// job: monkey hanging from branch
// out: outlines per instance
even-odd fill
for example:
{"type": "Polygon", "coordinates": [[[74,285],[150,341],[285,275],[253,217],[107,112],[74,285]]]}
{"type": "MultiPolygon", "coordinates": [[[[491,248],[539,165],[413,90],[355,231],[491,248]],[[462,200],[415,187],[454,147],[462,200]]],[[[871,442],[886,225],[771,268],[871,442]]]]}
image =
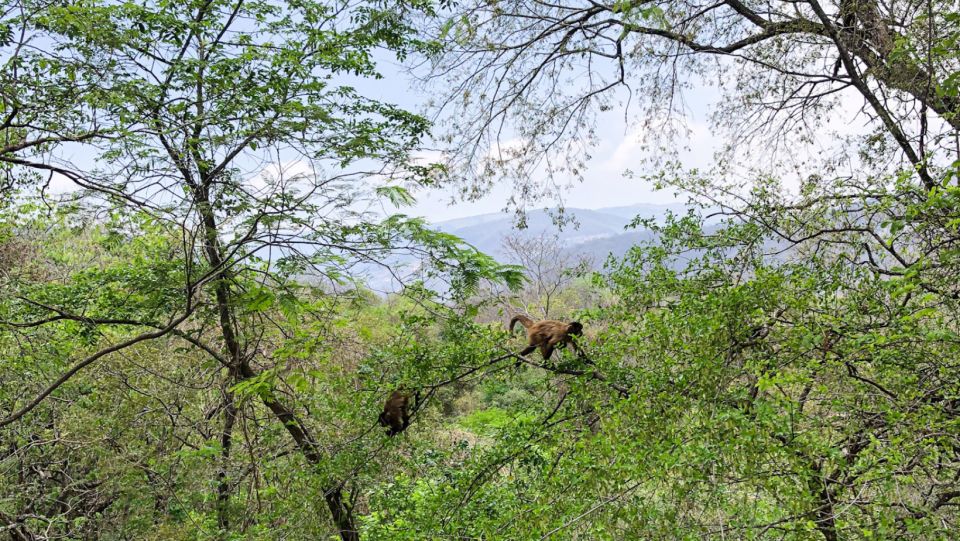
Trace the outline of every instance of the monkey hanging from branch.
{"type": "Polygon", "coordinates": [[[521,356],[531,353],[538,347],[544,360],[549,360],[555,348],[570,344],[580,358],[586,359],[584,353],[573,337],[581,337],[583,333],[583,327],[581,323],[574,321],[569,323],[555,320],[543,320],[535,322],[527,316],[517,315],[512,318],[509,324],[509,330],[511,334],[517,322],[524,326],[527,334],[528,346],[520,352],[521,356]]]}
{"type": "Polygon", "coordinates": [[[419,407],[421,395],[419,389],[414,393],[407,392],[402,390],[394,390],[384,404],[383,410],[379,416],[379,424],[384,427],[388,427],[387,435],[391,437],[403,432],[409,425],[411,416],[419,407]],[[413,397],[413,403],[412,408],[410,402],[413,397]]]}

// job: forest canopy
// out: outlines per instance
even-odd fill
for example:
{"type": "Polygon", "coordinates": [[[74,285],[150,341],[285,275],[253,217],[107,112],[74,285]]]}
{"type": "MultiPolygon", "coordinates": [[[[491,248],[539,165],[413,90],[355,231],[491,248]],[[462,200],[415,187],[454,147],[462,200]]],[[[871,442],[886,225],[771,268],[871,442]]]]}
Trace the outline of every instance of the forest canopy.
{"type": "MultiPolygon", "coordinates": [[[[960,11],[955,3],[862,0],[743,2],[350,1],[191,0],[91,1],[8,0],[0,15],[0,539],[729,539],[953,539],[960,533],[960,50],[960,11]],[[621,256],[591,262],[548,235],[506,237],[502,261],[409,212],[419,195],[440,191],[471,201],[506,183],[520,227],[529,209],[563,200],[567,185],[585,180],[610,113],[640,126],[648,159],[626,176],[683,197],[688,210],[631,223],[651,235],[621,256]],[[713,92],[709,130],[716,143],[710,168],[694,168],[682,161],[690,94],[713,92]],[[372,91],[400,64],[433,97],[418,108],[400,107],[372,91]],[[511,334],[506,325],[515,316],[556,321],[552,357],[542,346],[544,336],[511,334]],[[372,269],[389,274],[394,290],[383,295],[366,280],[372,269]]],[[[557,225],[575,228],[559,206],[557,225]]]]}

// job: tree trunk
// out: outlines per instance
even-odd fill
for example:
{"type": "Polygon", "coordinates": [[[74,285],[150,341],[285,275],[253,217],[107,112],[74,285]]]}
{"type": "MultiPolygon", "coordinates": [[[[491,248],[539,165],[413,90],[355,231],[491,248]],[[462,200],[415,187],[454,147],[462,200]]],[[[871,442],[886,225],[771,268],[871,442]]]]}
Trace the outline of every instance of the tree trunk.
{"type": "MultiPolygon", "coordinates": [[[[233,324],[231,294],[228,274],[219,241],[219,232],[214,212],[208,198],[209,179],[204,179],[196,191],[197,208],[201,218],[204,230],[204,250],[212,268],[219,269],[213,279],[220,328],[225,347],[230,355],[230,371],[235,373],[238,380],[246,380],[258,375],[243,357],[241,344],[233,324]]],[[[320,464],[323,459],[322,450],[309,433],[306,427],[294,412],[281,403],[274,394],[267,392],[260,395],[262,401],[287,430],[307,460],[312,464],[320,464]]],[[[355,525],[351,508],[343,500],[341,483],[335,482],[332,487],[325,490],[325,498],[333,520],[343,541],[359,541],[359,535],[355,525]]],[[[201,171],[201,178],[205,177],[201,171]]]]}
{"type": "Polygon", "coordinates": [[[229,461],[232,444],[232,434],[237,414],[237,409],[233,399],[233,393],[225,387],[224,392],[224,425],[221,437],[221,465],[218,474],[217,499],[217,519],[221,534],[225,535],[229,528],[228,506],[231,492],[231,482],[228,476],[229,461]]]}
{"type": "Polygon", "coordinates": [[[827,486],[827,482],[822,473],[822,469],[817,465],[813,463],[812,468],[816,475],[809,482],[809,486],[811,493],[817,501],[818,506],[813,512],[817,529],[824,537],[826,541],[837,541],[838,537],[836,529],[833,499],[827,486]]]}
{"type": "Polygon", "coordinates": [[[342,488],[338,486],[325,491],[325,500],[339,531],[340,536],[343,541],[359,541],[360,537],[354,523],[351,509],[343,500],[342,488]]]}

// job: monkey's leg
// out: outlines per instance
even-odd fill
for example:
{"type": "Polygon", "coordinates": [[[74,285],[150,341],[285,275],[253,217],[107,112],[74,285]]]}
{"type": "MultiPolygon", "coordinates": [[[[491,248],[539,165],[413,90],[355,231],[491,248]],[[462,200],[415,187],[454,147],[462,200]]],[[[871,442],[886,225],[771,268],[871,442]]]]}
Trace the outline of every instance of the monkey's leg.
{"type": "MultiPolygon", "coordinates": [[[[524,356],[529,354],[536,350],[536,346],[534,345],[529,345],[529,346],[520,352],[520,356],[524,356]]],[[[518,359],[516,363],[515,362],[515,367],[519,367],[522,363],[522,361],[518,359]]]]}
{"type": "Polygon", "coordinates": [[[554,350],[553,346],[545,344],[540,347],[540,351],[542,356],[544,360],[549,360],[554,350]]]}

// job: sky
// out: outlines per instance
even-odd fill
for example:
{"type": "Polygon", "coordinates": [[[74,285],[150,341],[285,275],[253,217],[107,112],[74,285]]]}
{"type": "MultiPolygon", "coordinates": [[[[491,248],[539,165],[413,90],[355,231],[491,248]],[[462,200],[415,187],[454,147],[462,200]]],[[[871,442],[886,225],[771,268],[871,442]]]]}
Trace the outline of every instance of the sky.
{"type": "MultiPolygon", "coordinates": [[[[636,118],[624,118],[624,111],[616,108],[598,117],[597,128],[599,146],[592,150],[582,183],[576,182],[563,196],[564,207],[589,209],[638,204],[669,204],[687,202],[687,195],[655,190],[644,180],[623,177],[624,171],[631,170],[638,174],[653,173],[645,163],[642,127],[633,122],[636,118]]],[[[721,98],[719,90],[714,87],[701,86],[685,91],[683,97],[686,113],[684,120],[689,136],[675,142],[681,149],[678,157],[685,168],[710,169],[722,137],[713,133],[707,117],[715,103],[721,98]]],[[[451,190],[438,189],[416,193],[418,203],[406,213],[422,216],[433,222],[502,211],[509,199],[511,186],[502,182],[481,200],[468,202],[458,201],[451,202],[451,190]]],[[[863,98],[851,92],[841,95],[841,103],[817,134],[814,142],[801,148],[792,148],[777,159],[799,162],[809,160],[835,150],[840,143],[837,136],[862,131],[867,119],[860,113],[863,98]]],[[[403,66],[388,58],[380,58],[380,66],[385,79],[361,81],[357,86],[369,97],[391,102],[413,111],[424,112],[424,105],[432,96],[415,89],[411,77],[403,66]]],[[[743,148],[749,158],[747,165],[768,166],[773,158],[768,147],[743,148]]],[[[788,189],[799,186],[801,180],[797,177],[783,179],[788,189]]]]}
{"type": "MultiPolygon", "coordinates": [[[[563,200],[565,207],[593,209],[642,203],[663,204],[681,202],[686,199],[664,191],[654,191],[650,185],[640,180],[624,178],[623,173],[627,170],[640,171],[644,157],[641,150],[643,134],[639,128],[629,125],[623,111],[615,109],[598,118],[597,129],[600,145],[591,152],[592,157],[584,174],[584,181],[576,183],[564,194],[563,200]]],[[[477,201],[451,201],[452,190],[436,189],[416,193],[417,204],[405,212],[425,217],[433,222],[502,211],[509,197],[511,187],[505,183],[496,186],[488,195],[477,201]]],[[[406,67],[387,57],[378,59],[384,79],[357,81],[356,86],[368,97],[393,103],[412,111],[425,112],[424,105],[433,96],[415,88],[414,82],[406,67]]],[[[704,167],[709,165],[715,148],[710,136],[705,116],[712,100],[718,99],[715,90],[705,89],[685,95],[689,111],[687,122],[692,135],[691,139],[682,142],[690,149],[681,153],[682,162],[689,167],[704,167]]]]}
{"type": "MultiPolygon", "coordinates": [[[[650,185],[642,180],[624,177],[624,170],[641,170],[643,156],[641,148],[642,133],[639,129],[625,125],[622,115],[611,115],[599,124],[600,145],[592,153],[593,158],[588,162],[583,181],[576,181],[563,196],[565,207],[595,209],[641,203],[664,204],[680,202],[684,199],[666,191],[654,191],[650,185]]],[[[434,222],[467,216],[501,211],[510,195],[511,186],[504,183],[497,186],[479,201],[450,203],[450,192],[442,190],[425,191],[418,195],[418,203],[413,209],[416,214],[424,216],[434,222]]],[[[683,153],[683,162],[689,166],[702,167],[709,164],[713,150],[705,124],[695,124],[691,150],[683,153]]]]}
{"type": "MultiPolygon", "coordinates": [[[[584,171],[584,182],[575,182],[563,195],[564,207],[593,209],[638,204],[668,204],[685,202],[687,196],[666,191],[656,191],[644,180],[624,177],[624,172],[628,169],[641,174],[652,172],[646,169],[643,128],[638,124],[632,124],[621,109],[615,108],[597,119],[598,146],[591,151],[592,158],[584,171]]],[[[713,134],[706,117],[719,97],[718,89],[704,86],[685,91],[683,99],[687,113],[684,120],[689,131],[688,138],[677,141],[681,163],[687,168],[710,169],[720,137],[713,134]]],[[[454,201],[452,189],[423,190],[414,194],[418,202],[411,208],[401,209],[405,213],[424,217],[434,223],[452,219],[501,211],[506,206],[512,187],[506,182],[498,185],[486,196],[476,201],[454,201]]],[[[426,91],[417,89],[406,67],[385,55],[378,59],[384,79],[375,80],[367,79],[349,81],[363,94],[371,98],[396,104],[411,111],[425,112],[425,105],[432,96],[426,91]]],[[[840,109],[831,127],[824,130],[822,138],[829,146],[834,131],[864,123],[855,121],[861,101],[855,96],[848,96],[846,105],[840,109]]],[[[71,191],[75,186],[65,179],[53,179],[53,192],[71,191]]],[[[822,150],[813,145],[805,152],[818,153],[822,150]]],[[[763,160],[762,148],[753,153],[763,160]]],[[[553,206],[555,202],[548,201],[543,204],[553,206]]]]}
{"type": "MultiPolygon", "coordinates": [[[[643,156],[641,149],[642,131],[626,121],[622,109],[604,113],[598,122],[599,146],[590,153],[594,157],[588,162],[583,181],[574,183],[563,197],[565,207],[593,209],[642,203],[663,204],[675,203],[684,200],[669,192],[655,191],[644,181],[624,177],[624,170],[641,170],[643,156]]],[[[416,192],[417,203],[411,208],[402,209],[403,213],[424,217],[434,223],[452,219],[502,211],[510,196],[511,185],[501,183],[479,201],[452,201],[453,190],[449,189],[432,189],[416,192]]],[[[431,96],[416,89],[412,78],[403,66],[393,61],[380,59],[384,78],[379,80],[349,80],[364,96],[398,105],[412,111],[426,113],[424,105],[431,96]]],[[[686,144],[691,149],[682,153],[683,164],[694,167],[708,167],[714,149],[705,119],[697,117],[705,114],[710,101],[708,92],[704,91],[686,96],[691,109],[688,124],[693,136],[686,144]]],[[[62,159],[82,165],[89,161],[84,148],[65,145],[57,152],[62,159]]],[[[70,180],[55,175],[51,184],[51,193],[71,192],[78,189],[70,180]]],[[[282,166],[288,175],[310,169],[308,165],[284,162],[282,166]]],[[[275,175],[278,166],[268,167],[262,172],[275,175]]],[[[249,179],[255,185],[263,182],[255,173],[249,179]]],[[[543,204],[553,206],[551,201],[543,204]]]]}

